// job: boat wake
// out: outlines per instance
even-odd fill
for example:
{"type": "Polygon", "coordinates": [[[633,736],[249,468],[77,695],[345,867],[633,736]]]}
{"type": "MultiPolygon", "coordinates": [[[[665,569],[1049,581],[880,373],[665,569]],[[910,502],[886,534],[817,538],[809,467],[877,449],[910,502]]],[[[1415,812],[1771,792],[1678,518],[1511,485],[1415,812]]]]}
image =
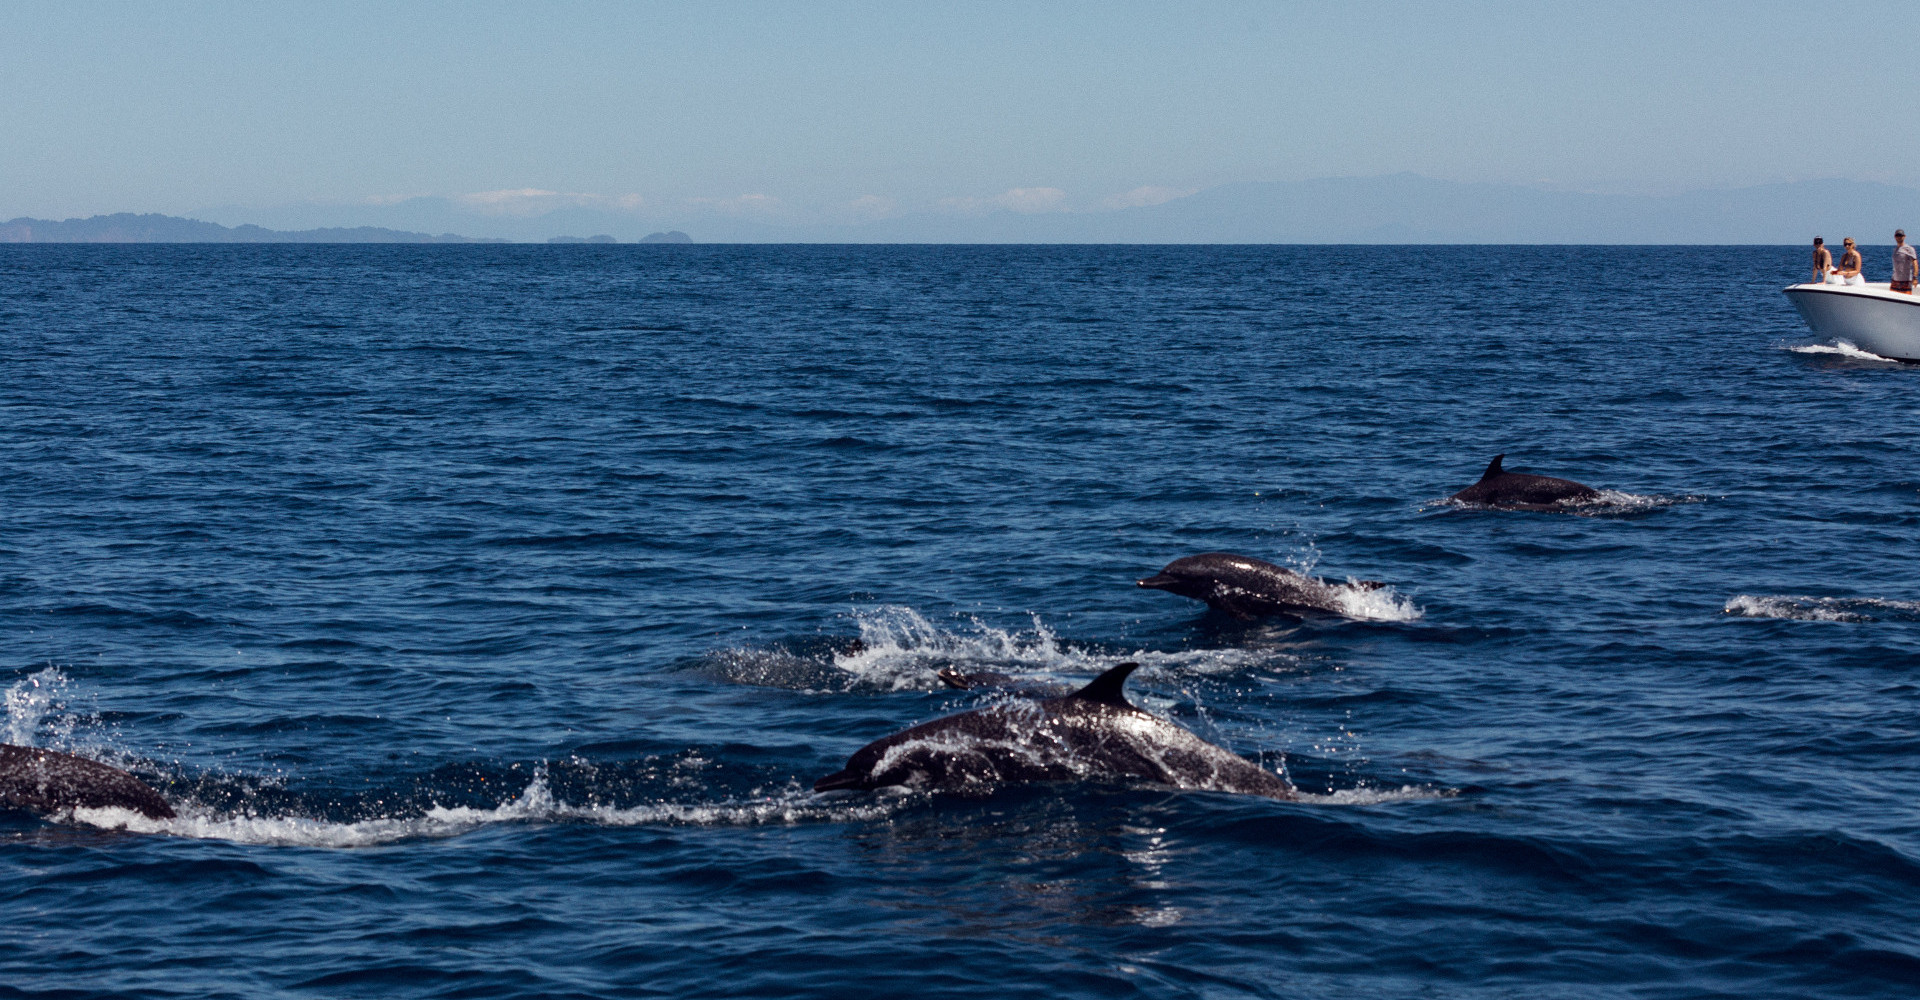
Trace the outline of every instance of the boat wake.
{"type": "Polygon", "coordinates": [[[1742,617],[1837,622],[1920,621],[1920,602],[1876,598],[1795,596],[1791,595],[1763,596],[1742,594],[1734,596],[1726,602],[1723,613],[1742,617]]]}
{"type": "Polygon", "coordinates": [[[1853,360],[1891,364],[1901,364],[1897,360],[1881,356],[1864,350],[1844,340],[1840,340],[1833,344],[1820,344],[1791,346],[1786,349],[1795,353],[1837,355],[1853,360]]]}

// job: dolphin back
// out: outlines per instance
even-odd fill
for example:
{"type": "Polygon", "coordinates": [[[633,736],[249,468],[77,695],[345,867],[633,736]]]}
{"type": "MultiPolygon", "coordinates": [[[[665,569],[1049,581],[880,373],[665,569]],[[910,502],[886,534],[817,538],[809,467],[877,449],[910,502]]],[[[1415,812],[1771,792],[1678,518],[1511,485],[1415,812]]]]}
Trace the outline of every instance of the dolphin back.
{"type": "Polygon", "coordinates": [[[1182,727],[1138,709],[1127,700],[1123,685],[1139,665],[1130,661],[1111,668],[1072,694],[1035,703],[1002,704],[937,719],[878,740],[853,753],[844,769],[821,778],[813,785],[817,792],[902,786],[935,790],[982,792],[1002,783],[1139,778],[1181,788],[1223,791],[1285,799],[1296,797],[1287,780],[1205,740],[1182,727]]]}
{"type": "Polygon", "coordinates": [[[0,743],[0,807],[22,809],[47,814],[78,808],[124,808],[154,819],[175,818],[176,812],[157,791],[127,772],[95,761],[60,752],[0,743]]]}
{"type": "Polygon", "coordinates": [[[1500,509],[1521,510],[1555,510],[1568,501],[1592,500],[1599,496],[1599,491],[1580,483],[1560,478],[1504,471],[1502,464],[1504,455],[1496,455],[1479,481],[1453,495],[1450,499],[1458,502],[1500,509]]]}

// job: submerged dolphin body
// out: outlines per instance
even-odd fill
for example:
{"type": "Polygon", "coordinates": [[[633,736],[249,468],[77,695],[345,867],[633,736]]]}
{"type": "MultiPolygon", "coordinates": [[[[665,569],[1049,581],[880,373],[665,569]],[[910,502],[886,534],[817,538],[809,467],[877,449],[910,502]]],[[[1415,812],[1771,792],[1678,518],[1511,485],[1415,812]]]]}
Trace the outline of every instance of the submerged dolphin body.
{"type": "Polygon", "coordinates": [[[1071,689],[1060,685],[1020,678],[994,671],[963,672],[951,667],[945,667],[937,671],[937,678],[948,687],[963,690],[977,690],[990,689],[1003,691],[1017,696],[1044,698],[1069,694],[1071,689]]]}
{"type": "Polygon", "coordinates": [[[1284,799],[1297,797],[1287,780],[1199,737],[1184,728],[1143,711],[1128,702],[1122,687],[1139,664],[1128,662],[1112,668],[1073,694],[1041,701],[1009,702],[933,720],[873,742],[855,752],[842,770],[817,780],[815,791],[903,786],[935,790],[982,790],[999,783],[1134,778],[1186,789],[1222,791],[1284,799]]]}
{"type": "Polygon", "coordinates": [[[1506,510],[1545,511],[1565,510],[1568,502],[1592,501],[1600,497],[1599,491],[1577,482],[1551,477],[1508,472],[1502,469],[1504,454],[1495,456],[1478,482],[1454,494],[1450,499],[1458,502],[1506,510]]]}
{"type": "Polygon", "coordinates": [[[1154,576],[1136,581],[1139,587],[1163,590],[1204,602],[1216,610],[1244,619],[1277,614],[1297,614],[1309,610],[1346,613],[1345,597],[1357,590],[1379,589],[1383,584],[1373,581],[1356,581],[1350,584],[1333,584],[1254,558],[1215,551],[1174,560],[1154,576]]]}
{"type": "Polygon", "coordinates": [[[124,808],[154,819],[174,818],[176,812],[154,789],[127,772],[105,764],[61,752],[0,743],[0,808],[24,809],[42,813],[54,813],[77,808],[124,808]]]}

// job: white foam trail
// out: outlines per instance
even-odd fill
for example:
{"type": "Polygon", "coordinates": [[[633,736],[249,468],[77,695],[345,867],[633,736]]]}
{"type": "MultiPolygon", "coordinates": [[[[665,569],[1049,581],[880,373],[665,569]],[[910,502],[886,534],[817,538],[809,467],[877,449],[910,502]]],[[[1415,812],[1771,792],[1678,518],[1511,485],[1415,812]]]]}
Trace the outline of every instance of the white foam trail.
{"type": "MultiPolygon", "coordinates": [[[[1613,489],[1599,489],[1597,498],[1575,501],[1561,500],[1557,506],[1565,512],[1580,516],[1640,513],[1677,505],[1704,502],[1710,497],[1695,494],[1681,495],[1640,494],[1613,489]]],[[[1429,501],[1418,508],[1422,511],[1445,507],[1452,507],[1469,510],[1497,509],[1483,504],[1470,503],[1448,497],[1429,501]]]]}
{"type": "MultiPolygon", "coordinates": [[[[293,816],[218,816],[186,809],[175,819],[155,820],[124,808],[77,809],[57,817],[97,828],[253,845],[334,849],[367,848],[414,840],[451,838],[487,826],[510,823],[579,822],[610,826],[679,825],[702,826],[787,826],[817,822],[873,822],[887,819],[905,807],[927,801],[926,794],[904,789],[882,789],[872,795],[853,798],[813,794],[792,783],[777,794],[754,800],[707,803],[657,803],[625,808],[595,805],[579,806],[556,801],[542,772],[513,800],[493,809],[436,807],[419,816],[339,822],[293,816]]],[[[1447,798],[1452,791],[1410,785],[1393,788],[1360,787],[1319,794],[1300,792],[1298,801],[1308,805],[1359,806],[1447,798]]]]}
{"type": "Polygon", "coordinates": [[[1896,360],[1877,355],[1861,349],[1846,341],[1840,340],[1831,346],[1823,344],[1792,346],[1787,349],[1797,353],[1840,355],[1855,360],[1896,364],[1900,364],[1896,360]]]}
{"type": "Polygon", "coordinates": [[[1766,596],[1741,594],[1729,599],[1723,609],[1724,613],[1747,617],[1815,621],[1850,622],[1867,622],[1881,620],[1920,620],[1920,602],[1872,598],[1838,598],[1784,595],[1766,596]]]}
{"type": "Polygon", "coordinates": [[[1364,787],[1337,790],[1323,795],[1301,792],[1299,801],[1320,805],[1371,805],[1395,802],[1439,799],[1448,797],[1454,793],[1446,790],[1408,785],[1395,788],[1380,788],[1364,787]]]}
{"type": "MultiPolygon", "coordinates": [[[[860,684],[888,690],[923,690],[940,687],[936,672],[948,666],[964,673],[989,670],[1039,678],[1053,677],[1067,683],[1090,677],[1126,658],[1141,663],[1144,670],[1199,675],[1234,673],[1253,667],[1293,661],[1291,654],[1275,650],[1212,649],[1163,652],[1144,650],[1122,653],[1076,649],[1063,645],[1055,632],[1036,615],[1031,630],[1009,631],[974,619],[960,632],[940,628],[910,607],[886,606],[855,613],[862,646],[857,651],[835,655],[832,665],[853,675],[860,684]]],[[[1369,591],[1335,585],[1337,591],[1354,591],[1355,618],[1366,614],[1392,621],[1412,608],[1385,588],[1369,591]]]]}
{"type": "Polygon", "coordinates": [[[539,771],[517,798],[491,809],[433,807],[420,816],[338,822],[294,816],[216,815],[187,808],[175,819],[154,820],[127,809],[76,809],[67,814],[72,820],[95,827],[248,844],[346,849],[377,846],[406,840],[450,838],[485,826],[507,823],[584,822],[615,826],[650,825],[753,826],[825,821],[872,821],[886,818],[913,797],[893,795],[852,802],[828,800],[791,784],[776,794],[751,800],[708,803],[657,803],[627,808],[570,805],[553,798],[544,771],[539,771]]]}
{"type": "Polygon", "coordinates": [[[1638,494],[1612,489],[1601,489],[1597,498],[1579,506],[1611,513],[1627,513],[1652,510],[1682,504],[1703,502],[1708,498],[1700,495],[1685,495],[1673,496],[1653,494],[1638,494]]]}

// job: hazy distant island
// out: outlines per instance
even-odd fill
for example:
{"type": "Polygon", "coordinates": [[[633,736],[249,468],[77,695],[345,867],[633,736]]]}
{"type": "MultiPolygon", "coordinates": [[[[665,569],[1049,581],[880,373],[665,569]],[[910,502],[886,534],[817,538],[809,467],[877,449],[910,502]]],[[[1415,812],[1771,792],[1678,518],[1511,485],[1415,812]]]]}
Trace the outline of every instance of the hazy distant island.
{"type": "Polygon", "coordinates": [[[507,240],[469,237],[448,233],[436,235],[374,227],[326,228],[296,231],[278,231],[251,225],[228,227],[205,221],[155,214],[120,213],[59,221],[21,217],[0,224],[0,243],[409,243],[414,244],[503,243],[507,240]]]}
{"type": "MultiPolygon", "coordinates": [[[[677,230],[663,232],[655,232],[641,238],[636,242],[646,244],[691,244],[693,241],[689,235],[677,230]]],[[[553,236],[546,241],[550,244],[615,244],[621,241],[611,235],[600,234],[589,237],[567,236],[553,236]]]]}
{"type": "MultiPolygon", "coordinates": [[[[231,227],[207,221],[156,214],[118,213],[59,221],[20,217],[0,224],[0,243],[277,243],[497,244],[515,242],[505,238],[472,237],[449,233],[433,234],[372,226],[334,227],[297,230],[275,230],[248,223],[231,227]]],[[[614,244],[621,242],[613,235],[598,234],[586,237],[563,235],[548,238],[548,244],[614,244]]],[[[657,244],[692,244],[689,234],[677,230],[650,233],[637,242],[657,244]]]]}

